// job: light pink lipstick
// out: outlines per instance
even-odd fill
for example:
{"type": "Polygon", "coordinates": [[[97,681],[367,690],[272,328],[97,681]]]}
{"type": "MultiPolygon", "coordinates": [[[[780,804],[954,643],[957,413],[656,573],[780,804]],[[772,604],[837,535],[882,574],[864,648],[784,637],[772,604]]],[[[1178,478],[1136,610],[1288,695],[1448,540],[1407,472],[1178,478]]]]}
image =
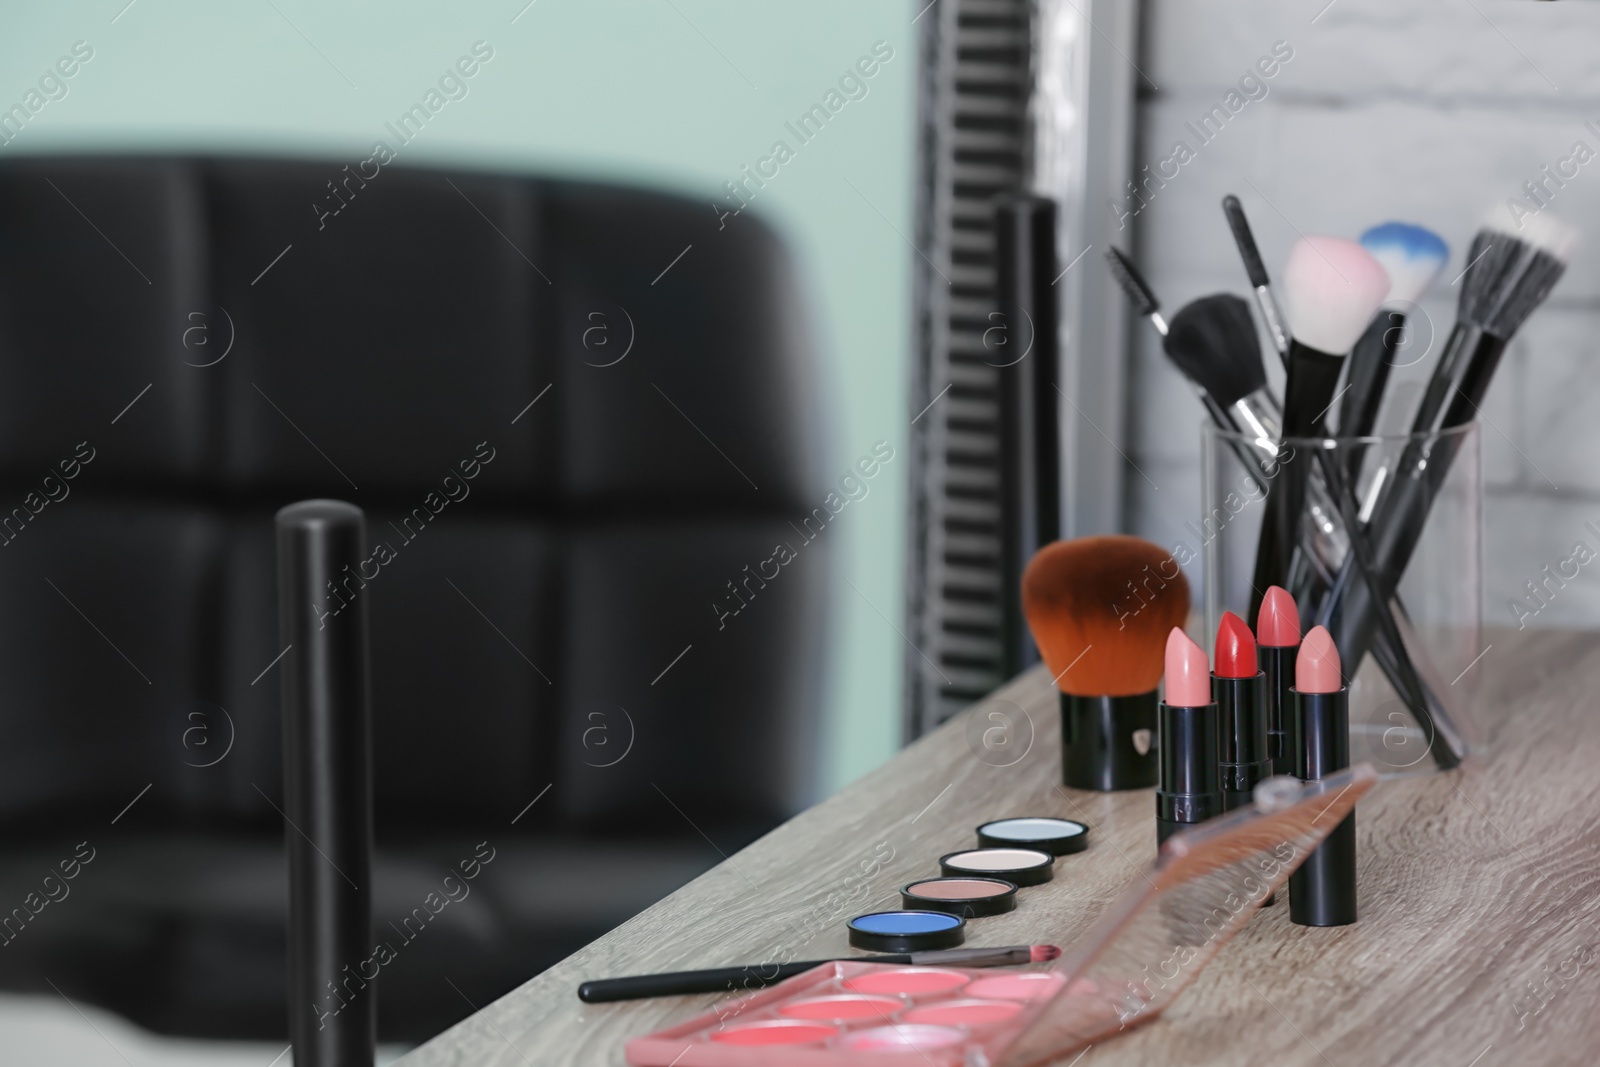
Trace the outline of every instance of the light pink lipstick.
{"type": "MultiPolygon", "coordinates": [[[[1318,782],[1349,766],[1348,689],[1343,685],[1341,659],[1330,633],[1319,625],[1307,633],[1297,655],[1294,697],[1299,743],[1296,755],[1296,776],[1307,782],[1318,782]]],[[[1308,926],[1335,926],[1355,923],[1357,916],[1357,881],[1355,815],[1353,810],[1305,860],[1289,879],[1291,921],[1308,926]]]]}
{"type": "Polygon", "coordinates": [[[1219,722],[1217,705],[1212,701],[1210,669],[1205,652],[1179,628],[1174,627],[1168,637],[1165,655],[1165,700],[1158,709],[1159,781],[1156,794],[1158,844],[1178,830],[1221,813],[1223,807],[1219,763],[1219,722]]]}

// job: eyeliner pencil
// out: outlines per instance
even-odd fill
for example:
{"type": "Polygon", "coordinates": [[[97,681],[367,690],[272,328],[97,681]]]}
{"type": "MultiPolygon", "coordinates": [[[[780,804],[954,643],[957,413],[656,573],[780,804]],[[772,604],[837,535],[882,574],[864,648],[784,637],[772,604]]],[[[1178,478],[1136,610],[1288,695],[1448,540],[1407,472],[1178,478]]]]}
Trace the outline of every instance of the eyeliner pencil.
{"type": "Polygon", "coordinates": [[[780,963],[769,963],[586,981],[578,986],[578,997],[586,1003],[599,1003],[664,996],[741,991],[766,987],[803,973],[825,963],[844,962],[926,965],[955,965],[971,967],[1005,966],[1054,959],[1061,953],[1055,946],[1023,946],[991,948],[964,948],[780,963]]]}

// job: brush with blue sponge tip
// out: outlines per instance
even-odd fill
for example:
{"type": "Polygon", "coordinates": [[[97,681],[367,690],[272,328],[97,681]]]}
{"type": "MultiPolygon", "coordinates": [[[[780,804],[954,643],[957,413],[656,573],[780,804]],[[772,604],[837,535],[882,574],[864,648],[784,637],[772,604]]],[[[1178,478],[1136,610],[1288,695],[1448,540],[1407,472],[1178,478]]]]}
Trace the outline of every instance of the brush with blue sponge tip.
{"type": "MultiPolygon", "coordinates": [[[[1382,264],[1391,281],[1391,293],[1351,352],[1337,430],[1345,438],[1371,435],[1381,407],[1389,375],[1401,347],[1406,343],[1407,311],[1432,287],[1448,260],[1449,248],[1439,236],[1424,227],[1400,222],[1388,222],[1365,231],[1360,238],[1361,245],[1382,264]]],[[[1360,472],[1361,450],[1353,447],[1347,452],[1348,476],[1354,481],[1360,472]]]]}

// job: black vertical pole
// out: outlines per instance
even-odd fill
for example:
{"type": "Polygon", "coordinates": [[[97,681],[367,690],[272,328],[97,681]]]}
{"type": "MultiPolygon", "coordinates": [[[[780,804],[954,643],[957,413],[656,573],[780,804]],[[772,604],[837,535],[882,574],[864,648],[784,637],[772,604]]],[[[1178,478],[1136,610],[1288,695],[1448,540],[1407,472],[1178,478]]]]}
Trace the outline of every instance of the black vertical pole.
{"type": "Polygon", "coordinates": [[[1021,195],[1001,199],[996,206],[996,254],[999,306],[1006,344],[986,347],[986,360],[999,366],[999,414],[1001,499],[1002,635],[1005,673],[1010,677],[1038,661],[1039,655],[1026,626],[1021,604],[1021,576],[1037,549],[1060,538],[1059,436],[1057,383],[1058,323],[1056,299],[1056,209],[1053,199],[1021,195]]]}
{"type": "Polygon", "coordinates": [[[284,508],[276,515],[280,640],[289,647],[282,666],[286,835],[290,880],[288,1000],[295,1067],[372,1067],[375,1050],[375,989],[357,973],[371,951],[371,866],[372,826],[370,722],[366,601],[358,569],[365,554],[364,514],[358,507],[335,500],[308,500],[284,508]]]}

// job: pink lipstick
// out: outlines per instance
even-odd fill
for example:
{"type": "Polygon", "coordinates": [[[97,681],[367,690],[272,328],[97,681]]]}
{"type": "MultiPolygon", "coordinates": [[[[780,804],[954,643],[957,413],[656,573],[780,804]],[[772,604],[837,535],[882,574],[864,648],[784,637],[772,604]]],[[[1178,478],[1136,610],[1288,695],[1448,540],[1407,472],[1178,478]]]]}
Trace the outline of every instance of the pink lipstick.
{"type": "MultiPolygon", "coordinates": [[[[1299,738],[1295,775],[1305,782],[1320,781],[1349,766],[1348,688],[1343,684],[1341,659],[1329,631],[1317,625],[1306,636],[1297,655],[1293,695],[1299,738]]],[[[1289,878],[1291,920],[1298,925],[1333,926],[1353,924],[1357,918],[1357,884],[1355,816],[1353,809],[1289,878]]]]}
{"type": "Polygon", "coordinates": [[[1165,653],[1165,700],[1158,709],[1159,779],[1156,795],[1158,844],[1186,825],[1202,822],[1223,811],[1219,763],[1218,706],[1212,701],[1210,672],[1205,652],[1177,626],[1169,632],[1165,653]]]}
{"type": "Polygon", "coordinates": [[[1290,775],[1295,773],[1295,756],[1298,746],[1293,700],[1295,658],[1301,642],[1300,622],[1296,601],[1283,587],[1272,586],[1267,591],[1258,614],[1256,634],[1261,667],[1264,673],[1263,698],[1268,734],[1268,750],[1275,774],[1290,775]]]}

